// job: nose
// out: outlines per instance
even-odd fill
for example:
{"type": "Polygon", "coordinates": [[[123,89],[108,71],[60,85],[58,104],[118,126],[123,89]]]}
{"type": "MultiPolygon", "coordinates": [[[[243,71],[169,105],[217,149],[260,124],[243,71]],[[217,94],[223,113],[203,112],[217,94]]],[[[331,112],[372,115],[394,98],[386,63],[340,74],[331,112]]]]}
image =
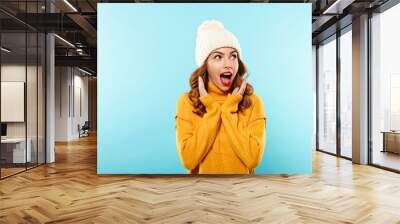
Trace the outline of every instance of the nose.
{"type": "Polygon", "coordinates": [[[225,58],[224,61],[224,68],[227,69],[232,69],[233,67],[233,61],[228,59],[229,58],[225,58]]]}

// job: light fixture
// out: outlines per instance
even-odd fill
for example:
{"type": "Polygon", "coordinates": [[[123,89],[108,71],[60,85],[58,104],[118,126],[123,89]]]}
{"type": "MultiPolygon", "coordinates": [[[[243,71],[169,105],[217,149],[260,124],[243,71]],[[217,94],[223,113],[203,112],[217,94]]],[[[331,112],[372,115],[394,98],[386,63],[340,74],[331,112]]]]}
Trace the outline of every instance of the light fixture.
{"type": "Polygon", "coordinates": [[[1,47],[1,51],[3,51],[7,53],[10,53],[12,51],[4,47],[1,47]]]}
{"type": "Polygon", "coordinates": [[[354,2],[356,0],[337,0],[325,10],[324,11],[322,14],[326,15],[327,14],[342,14],[344,9],[354,2]]]}
{"type": "Polygon", "coordinates": [[[78,10],[69,2],[67,1],[69,0],[64,0],[64,1],[73,11],[78,12],[78,10]]]}
{"type": "Polygon", "coordinates": [[[341,0],[336,0],[335,2],[326,9],[324,11],[322,14],[328,14],[329,13],[330,14],[333,9],[336,9],[337,5],[340,1],[341,0]]]}
{"type": "Polygon", "coordinates": [[[78,55],[84,55],[83,49],[79,48],[77,48],[76,51],[78,55]]]}
{"type": "Polygon", "coordinates": [[[65,43],[73,48],[75,48],[75,45],[74,45],[65,39],[60,36],[56,34],[53,35],[65,43]]]}
{"type": "Polygon", "coordinates": [[[91,76],[93,75],[89,72],[78,67],[78,71],[79,70],[84,73],[90,76],[91,76]]]}

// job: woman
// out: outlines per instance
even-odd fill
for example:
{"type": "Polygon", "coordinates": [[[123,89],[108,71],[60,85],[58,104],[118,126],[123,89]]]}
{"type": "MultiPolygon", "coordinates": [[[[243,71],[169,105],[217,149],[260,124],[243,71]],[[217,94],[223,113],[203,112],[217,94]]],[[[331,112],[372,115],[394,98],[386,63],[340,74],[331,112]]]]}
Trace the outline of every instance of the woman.
{"type": "Polygon", "coordinates": [[[241,50],[238,40],[232,33],[225,29],[221,22],[213,20],[204,22],[197,30],[196,51],[196,62],[198,67],[192,74],[190,78],[190,92],[182,95],[178,101],[176,117],[177,143],[178,152],[183,165],[192,173],[209,174],[246,174],[253,173],[255,168],[260,162],[262,158],[265,144],[266,117],[264,111],[262,100],[253,93],[253,88],[243,77],[246,73],[246,67],[240,58],[241,50]]]}

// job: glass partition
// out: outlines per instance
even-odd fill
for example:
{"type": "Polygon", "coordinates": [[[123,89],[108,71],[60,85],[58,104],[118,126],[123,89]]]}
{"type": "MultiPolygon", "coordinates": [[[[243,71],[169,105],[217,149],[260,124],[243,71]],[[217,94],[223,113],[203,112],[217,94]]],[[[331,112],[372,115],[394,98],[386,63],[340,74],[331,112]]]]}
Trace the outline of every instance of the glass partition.
{"type": "Polygon", "coordinates": [[[318,149],[327,152],[336,154],[336,40],[334,36],[324,43],[320,44],[318,48],[318,102],[318,145],[318,149]]]}
{"type": "Polygon", "coordinates": [[[400,64],[398,60],[400,57],[400,34],[398,31],[398,25],[400,22],[400,4],[399,4],[382,13],[373,15],[371,19],[372,60],[371,87],[372,106],[371,117],[372,123],[371,127],[372,141],[372,163],[376,165],[400,171],[400,64]]]}

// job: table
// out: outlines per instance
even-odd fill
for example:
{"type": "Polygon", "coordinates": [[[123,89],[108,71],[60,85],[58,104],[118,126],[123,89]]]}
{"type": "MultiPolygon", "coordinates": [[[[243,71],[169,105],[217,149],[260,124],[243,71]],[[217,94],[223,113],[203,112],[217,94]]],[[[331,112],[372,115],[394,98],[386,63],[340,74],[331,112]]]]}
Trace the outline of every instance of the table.
{"type": "Polygon", "coordinates": [[[7,162],[14,163],[22,163],[31,162],[31,148],[32,142],[30,138],[27,138],[27,150],[25,150],[25,138],[7,138],[5,139],[1,139],[2,150],[1,154],[2,158],[5,158],[7,162]]]}
{"type": "Polygon", "coordinates": [[[383,133],[383,148],[382,152],[390,152],[398,154],[400,154],[400,131],[384,131],[380,133],[383,133]]]}

